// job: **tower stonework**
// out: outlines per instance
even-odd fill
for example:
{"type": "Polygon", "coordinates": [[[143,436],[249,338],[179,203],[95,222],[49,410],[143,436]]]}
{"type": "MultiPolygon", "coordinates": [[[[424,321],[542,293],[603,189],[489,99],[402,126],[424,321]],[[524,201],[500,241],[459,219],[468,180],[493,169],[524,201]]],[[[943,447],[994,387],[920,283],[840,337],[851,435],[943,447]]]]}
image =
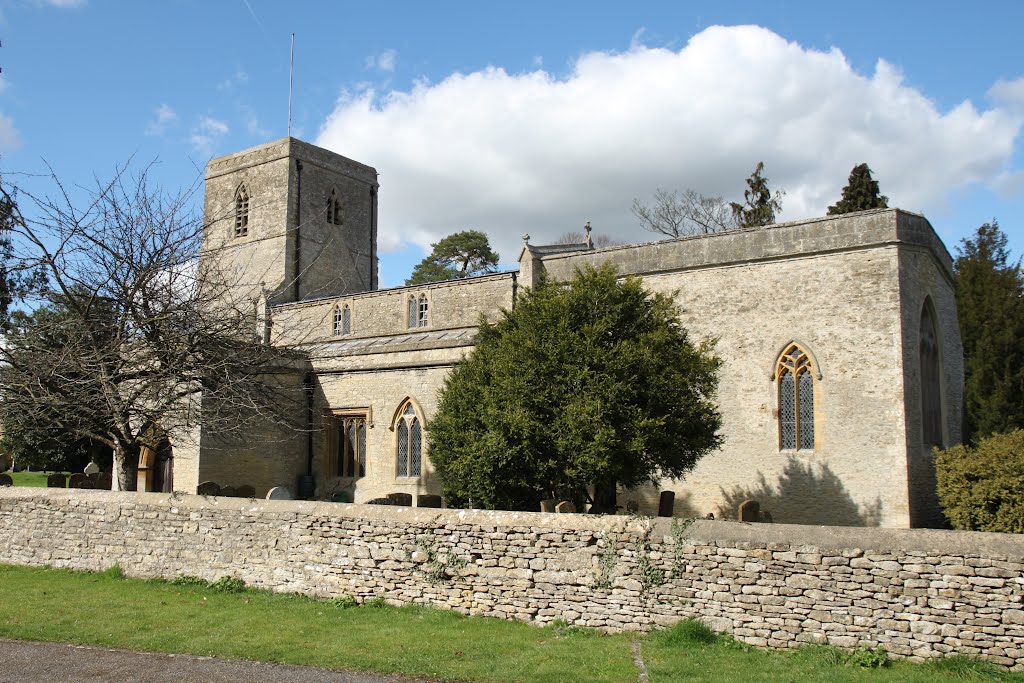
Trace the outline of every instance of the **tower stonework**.
{"type": "Polygon", "coordinates": [[[214,259],[229,277],[238,302],[264,300],[273,305],[377,289],[377,170],[329,151],[292,138],[285,138],[211,160],[206,169],[204,259],[214,259]]]}

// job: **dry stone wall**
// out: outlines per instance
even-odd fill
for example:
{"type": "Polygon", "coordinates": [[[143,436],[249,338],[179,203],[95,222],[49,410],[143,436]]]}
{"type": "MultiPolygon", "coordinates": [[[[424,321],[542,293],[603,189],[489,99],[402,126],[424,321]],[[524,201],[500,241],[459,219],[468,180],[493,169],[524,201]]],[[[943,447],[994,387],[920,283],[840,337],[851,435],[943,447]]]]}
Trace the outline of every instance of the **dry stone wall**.
{"type": "Polygon", "coordinates": [[[116,563],[133,576],[197,575],[212,580],[229,574],[257,587],[322,596],[382,597],[394,603],[421,603],[478,615],[544,623],[555,620],[611,630],[643,630],[696,616],[746,642],[779,649],[826,642],[840,646],[881,645],[894,655],[925,658],[953,652],[981,656],[1003,666],[1024,670],[1024,544],[1020,536],[948,531],[818,527],[618,517],[424,509],[44,489],[0,489],[0,562],[97,570],[116,563]]]}

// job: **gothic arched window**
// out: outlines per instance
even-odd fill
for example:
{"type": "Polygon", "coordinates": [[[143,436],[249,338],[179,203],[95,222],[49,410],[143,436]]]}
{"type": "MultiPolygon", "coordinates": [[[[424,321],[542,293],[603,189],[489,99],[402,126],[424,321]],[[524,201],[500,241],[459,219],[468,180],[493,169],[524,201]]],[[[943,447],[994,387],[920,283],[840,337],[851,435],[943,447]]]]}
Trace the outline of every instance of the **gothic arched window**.
{"type": "Polygon", "coordinates": [[[330,194],[327,199],[326,212],[326,219],[329,224],[342,225],[343,221],[343,215],[340,201],[337,195],[336,189],[332,188],[330,194]]]}
{"type": "Polygon", "coordinates": [[[941,403],[940,361],[938,343],[930,307],[927,302],[923,309],[920,325],[920,362],[922,429],[924,445],[928,447],[943,447],[941,403]]]}
{"type": "Polygon", "coordinates": [[[351,334],[351,310],[348,304],[345,304],[342,308],[342,335],[347,335],[351,334]]]}
{"type": "Polygon", "coordinates": [[[778,359],[775,373],[778,383],[779,448],[785,450],[810,450],[815,448],[814,417],[814,370],[809,354],[797,344],[790,344],[778,359]]]}
{"type": "Polygon", "coordinates": [[[249,194],[244,182],[237,189],[235,197],[234,238],[247,236],[248,232],[249,212],[249,194]]]}
{"type": "Polygon", "coordinates": [[[410,295],[407,302],[407,325],[409,329],[417,327],[418,314],[417,311],[417,300],[414,295],[410,295]]]}
{"type": "Polygon", "coordinates": [[[426,294],[420,294],[418,301],[418,320],[417,325],[420,327],[426,327],[429,323],[429,319],[428,300],[426,294]]]}
{"type": "Polygon", "coordinates": [[[395,429],[397,433],[396,474],[400,477],[420,477],[422,468],[422,454],[423,448],[422,425],[411,400],[407,400],[399,412],[396,421],[395,429]]]}

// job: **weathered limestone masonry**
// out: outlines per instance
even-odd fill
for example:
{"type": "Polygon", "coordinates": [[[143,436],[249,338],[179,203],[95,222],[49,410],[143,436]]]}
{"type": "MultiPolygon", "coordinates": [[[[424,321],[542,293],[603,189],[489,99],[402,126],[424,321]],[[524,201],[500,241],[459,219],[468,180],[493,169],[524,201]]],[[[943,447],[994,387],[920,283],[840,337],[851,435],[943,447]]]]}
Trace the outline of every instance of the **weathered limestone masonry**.
{"type": "Polygon", "coordinates": [[[1003,666],[1024,671],[1024,544],[1020,536],[946,531],[765,525],[605,516],[443,510],[49,489],[0,488],[0,562],[97,570],[118,563],[130,576],[235,576],[256,587],[324,596],[382,597],[392,602],[429,604],[470,614],[544,622],[556,619],[609,630],[644,630],[695,615],[749,643],[779,649],[826,641],[839,646],[882,645],[893,655],[926,658],[953,652],[981,656],[1003,666]]]}

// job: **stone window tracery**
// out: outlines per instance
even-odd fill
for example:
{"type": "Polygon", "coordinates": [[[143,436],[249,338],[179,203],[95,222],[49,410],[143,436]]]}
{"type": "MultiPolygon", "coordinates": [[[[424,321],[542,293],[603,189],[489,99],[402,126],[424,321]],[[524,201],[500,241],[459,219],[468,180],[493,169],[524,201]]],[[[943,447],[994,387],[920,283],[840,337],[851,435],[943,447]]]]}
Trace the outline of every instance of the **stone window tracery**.
{"type": "Polygon", "coordinates": [[[778,383],[778,399],[779,447],[783,450],[813,450],[815,446],[815,435],[814,392],[815,372],[810,355],[796,343],[788,346],[778,359],[775,373],[778,383]]]}
{"type": "Polygon", "coordinates": [[[426,327],[429,323],[429,319],[428,300],[426,294],[420,294],[418,301],[418,327],[426,327]]]}
{"type": "Polygon", "coordinates": [[[396,473],[398,477],[421,477],[422,465],[423,437],[421,422],[411,401],[406,401],[397,418],[395,429],[397,433],[396,458],[396,473]]]}
{"type": "Polygon", "coordinates": [[[333,312],[333,335],[338,336],[349,335],[351,332],[351,309],[347,303],[342,305],[336,305],[333,312]]]}
{"type": "Polygon", "coordinates": [[[235,200],[235,210],[233,235],[237,238],[247,236],[248,232],[249,212],[249,206],[250,200],[248,190],[243,182],[236,191],[235,200]]]}
{"type": "Polygon", "coordinates": [[[334,445],[332,462],[333,476],[359,478],[365,476],[366,458],[366,437],[367,417],[365,413],[335,414],[334,445]]]}

